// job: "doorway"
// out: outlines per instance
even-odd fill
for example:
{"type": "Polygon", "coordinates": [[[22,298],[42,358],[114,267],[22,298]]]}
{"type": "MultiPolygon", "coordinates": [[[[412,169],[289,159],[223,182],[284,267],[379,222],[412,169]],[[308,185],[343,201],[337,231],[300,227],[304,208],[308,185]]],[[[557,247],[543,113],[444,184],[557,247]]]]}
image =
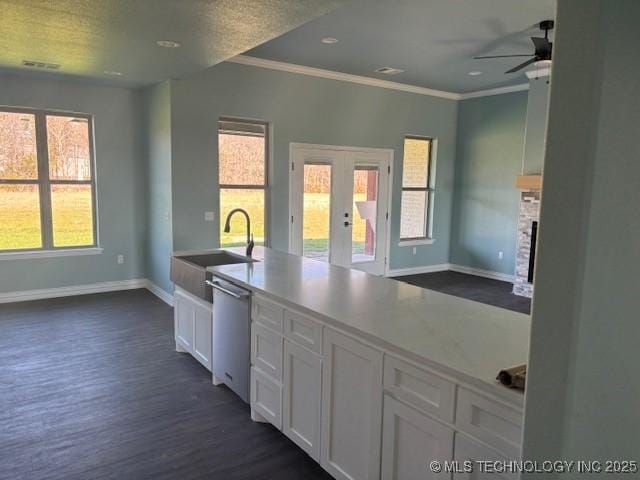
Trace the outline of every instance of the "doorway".
{"type": "Polygon", "coordinates": [[[390,201],[390,181],[393,150],[299,144],[291,144],[290,195],[290,253],[337,265],[360,270],[381,276],[385,273],[388,242],[388,216],[390,201]]]}

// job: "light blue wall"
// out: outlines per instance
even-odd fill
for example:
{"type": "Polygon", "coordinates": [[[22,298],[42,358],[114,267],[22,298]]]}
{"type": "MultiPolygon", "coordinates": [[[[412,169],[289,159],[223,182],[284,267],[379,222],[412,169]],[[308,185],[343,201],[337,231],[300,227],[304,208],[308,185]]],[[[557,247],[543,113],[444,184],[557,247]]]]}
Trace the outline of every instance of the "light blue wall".
{"type": "Polygon", "coordinates": [[[527,175],[540,174],[543,168],[544,154],[546,142],[547,115],[548,111],[549,85],[549,77],[531,79],[528,99],[524,155],[522,165],[522,174],[527,175]]]}
{"type": "Polygon", "coordinates": [[[451,239],[451,263],[512,275],[515,267],[517,220],[519,205],[519,193],[515,186],[515,178],[521,172],[528,91],[463,100],[459,106],[457,136],[457,151],[453,217],[451,239]],[[504,254],[502,261],[498,255],[501,250],[504,254]]]}
{"type": "Polygon", "coordinates": [[[172,210],[171,195],[171,82],[167,81],[161,84],[146,89],[143,93],[143,112],[145,151],[147,178],[147,194],[146,198],[147,208],[146,264],[147,278],[152,282],[167,292],[171,292],[174,288],[169,280],[169,261],[173,248],[171,217],[172,210]]]}
{"type": "MultiPolygon", "coordinates": [[[[640,204],[640,64],[634,61],[640,41],[640,3],[635,0],[563,0],[558,3],[556,43],[550,101],[549,122],[536,270],[536,288],[533,304],[531,343],[525,415],[523,457],[531,460],[566,459],[608,460],[640,458],[640,384],[638,377],[640,326],[640,216],[637,209],[640,204]]],[[[625,478],[630,474],[611,474],[611,478],[625,478]]],[[[545,478],[563,478],[567,475],[546,475],[545,478]]],[[[541,478],[533,474],[522,478],[541,478]]],[[[607,478],[602,473],[592,478],[607,478]]]]}
{"type": "Polygon", "coordinates": [[[457,102],[449,100],[229,63],[223,63],[191,78],[172,82],[173,220],[174,249],[214,248],[218,242],[218,222],[204,222],[204,212],[208,210],[218,211],[216,123],[220,115],[269,121],[272,129],[271,216],[270,234],[272,246],[285,251],[288,245],[288,183],[289,143],[293,142],[385,148],[394,148],[395,164],[391,221],[391,268],[398,268],[447,263],[449,256],[449,240],[454,172],[457,102]],[[433,136],[438,139],[438,151],[434,227],[435,245],[417,246],[417,255],[413,256],[410,247],[398,247],[402,149],[405,134],[433,136]]]}
{"type": "Polygon", "coordinates": [[[93,86],[85,84],[3,74],[0,78],[0,105],[54,109],[88,113],[94,115],[98,206],[98,216],[100,235],[100,246],[105,249],[102,255],[56,258],[0,261],[0,292],[5,292],[93,283],[97,282],[145,278],[145,260],[143,252],[145,236],[145,174],[142,160],[139,129],[140,107],[137,95],[134,91],[125,89],[93,86]],[[125,255],[125,263],[120,265],[115,261],[118,254],[125,255]]]}

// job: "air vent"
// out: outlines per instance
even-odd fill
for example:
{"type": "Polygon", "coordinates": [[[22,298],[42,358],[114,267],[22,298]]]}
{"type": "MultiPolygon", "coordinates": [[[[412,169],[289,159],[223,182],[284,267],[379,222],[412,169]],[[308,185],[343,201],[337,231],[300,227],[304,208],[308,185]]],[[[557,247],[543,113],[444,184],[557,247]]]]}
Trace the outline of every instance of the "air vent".
{"type": "Polygon", "coordinates": [[[37,61],[27,60],[23,60],[22,65],[30,68],[34,68],[52,70],[56,70],[60,69],[61,65],[57,64],[50,63],[37,61]]]}
{"type": "Polygon", "coordinates": [[[405,72],[405,70],[395,68],[387,67],[382,67],[375,70],[376,74],[377,73],[388,75],[394,75],[399,74],[405,72]]]}

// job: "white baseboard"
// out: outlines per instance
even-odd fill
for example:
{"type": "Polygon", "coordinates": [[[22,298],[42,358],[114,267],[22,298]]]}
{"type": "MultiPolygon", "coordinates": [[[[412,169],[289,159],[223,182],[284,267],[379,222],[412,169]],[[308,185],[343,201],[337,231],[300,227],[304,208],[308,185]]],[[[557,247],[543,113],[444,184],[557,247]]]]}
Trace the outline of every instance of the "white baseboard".
{"type": "Polygon", "coordinates": [[[392,269],[387,272],[386,277],[392,277],[403,276],[437,272],[449,270],[449,264],[440,264],[436,265],[413,267],[396,269],[392,269]]]}
{"type": "Polygon", "coordinates": [[[450,264],[449,269],[456,272],[468,274],[502,281],[509,282],[513,282],[515,278],[514,275],[511,275],[499,272],[492,271],[480,269],[459,265],[454,264],[450,264]]]}
{"type": "Polygon", "coordinates": [[[159,287],[159,286],[155,284],[151,281],[147,279],[145,286],[148,290],[170,306],[174,306],[174,299],[173,295],[159,287]]]}
{"type": "Polygon", "coordinates": [[[97,283],[84,285],[78,285],[45,289],[39,289],[2,293],[0,293],[0,303],[7,303],[52,298],[116,291],[143,288],[147,286],[147,279],[132,279],[130,280],[114,281],[97,283]]]}

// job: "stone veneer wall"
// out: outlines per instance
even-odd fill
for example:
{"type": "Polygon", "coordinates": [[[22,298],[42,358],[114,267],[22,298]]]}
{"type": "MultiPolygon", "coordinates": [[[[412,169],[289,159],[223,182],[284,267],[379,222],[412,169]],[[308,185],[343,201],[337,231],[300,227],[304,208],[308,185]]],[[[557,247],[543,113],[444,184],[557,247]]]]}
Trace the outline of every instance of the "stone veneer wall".
{"type": "Polygon", "coordinates": [[[533,284],[528,282],[529,261],[531,244],[532,223],[539,220],[540,208],[540,190],[522,190],[521,195],[518,225],[518,244],[516,256],[516,266],[515,279],[513,289],[514,294],[531,298],[533,294],[533,284]]]}

